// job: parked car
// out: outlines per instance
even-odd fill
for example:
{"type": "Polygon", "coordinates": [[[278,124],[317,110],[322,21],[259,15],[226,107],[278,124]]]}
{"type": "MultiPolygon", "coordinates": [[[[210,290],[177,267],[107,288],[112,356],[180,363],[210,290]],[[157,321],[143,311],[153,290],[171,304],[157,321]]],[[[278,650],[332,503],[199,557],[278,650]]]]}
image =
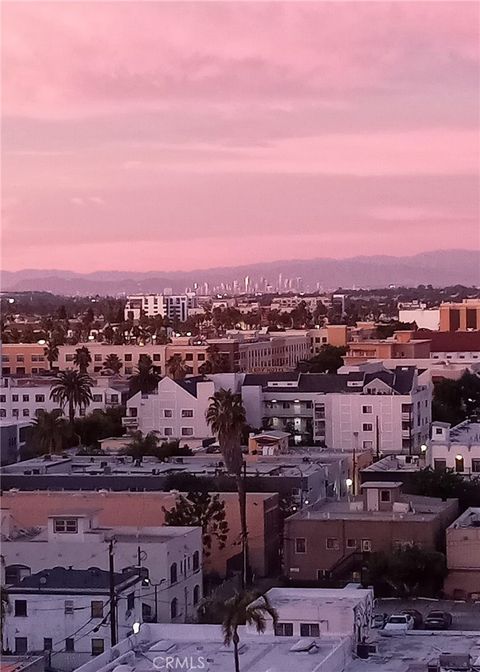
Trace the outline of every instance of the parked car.
{"type": "Polygon", "coordinates": [[[413,630],[414,626],[414,620],[411,615],[403,613],[399,614],[393,614],[389,616],[384,627],[384,631],[399,632],[410,630],[413,630]]]}
{"type": "Polygon", "coordinates": [[[387,615],[384,613],[380,613],[382,614],[374,614],[372,618],[371,628],[380,629],[384,627],[385,624],[387,619],[387,615]]]}
{"type": "Polygon", "coordinates": [[[401,612],[409,615],[413,617],[414,623],[414,629],[422,629],[423,625],[423,617],[421,613],[417,610],[413,609],[408,609],[401,612]]]}
{"type": "Polygon", "coordinates": [[[427,616],[424,621],[424,625],[425,629],[434,630],[447,630],[452,624],[452,615],[448,612],[439,611],[435,610],[430,612],[427,616]]]}

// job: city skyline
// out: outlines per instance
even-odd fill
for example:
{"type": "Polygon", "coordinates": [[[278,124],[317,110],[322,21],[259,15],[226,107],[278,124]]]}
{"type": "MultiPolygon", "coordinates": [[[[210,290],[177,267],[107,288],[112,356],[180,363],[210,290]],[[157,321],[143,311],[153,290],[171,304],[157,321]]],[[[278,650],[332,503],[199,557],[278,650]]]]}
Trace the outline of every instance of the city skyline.
{"type": "Polygon", "coordinates": [[[3,5],[4,117],[3,268],[60,268],[83,272],[124,268],[135,272],[159,268],[167,271],[237,265],[282,259],[386,254],[405,255],[433,249],[478,248],[479,85],[478,78],[479,4],[468,2],[396,3],[93,3],[7,3],[3,5]]]}

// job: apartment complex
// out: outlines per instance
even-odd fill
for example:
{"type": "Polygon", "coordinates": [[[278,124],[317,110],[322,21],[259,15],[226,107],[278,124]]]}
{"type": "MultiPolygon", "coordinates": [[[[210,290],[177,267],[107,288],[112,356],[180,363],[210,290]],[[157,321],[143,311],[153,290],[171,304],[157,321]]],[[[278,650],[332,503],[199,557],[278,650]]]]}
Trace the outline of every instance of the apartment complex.
{"type": "Polygon", "coordinates": [[[466,477],[471,475],[480,476],[480,422],[472,420],[467,420],[452,428],[449,423],[436,422],[432,423],[431,440],[427,442],[427,449],[425,457],[427,465],[436,470],[450,469],[466,477]]]}
{"type": "Polygon", "coordinates": [[[429,332],[424,330],[416,332],[415,337],[429,339],[430,341],[430,357],[434,359],[440,359],[452,364],[455,363],[480,363],[480,331],[434,332],[429,332]]]}
{"type": "Polygon", "coordinates": [[[380,340],[370,339],[366,340],[352,341],[348,343],[348,350],[344,358],[345,365],[358,364],[370,360],[413,359],[430,358],[430,343],[429,339],[423,339],[413,338],[414,332],[408,331],[397,331],[392,338],[380,340]]]}
{"type": "Polygon", "coordinates": [[[469,331],[476,331],[480,330],[480,300],[476,298],[474,299],[465,299],[460,303],[445,303],[440,305],[440,331],[444,332],[469,331]]]}
{"type": "Polygon", "coordinates": [[[18,344],[2,343],[1,346],[2,371],[2,376],[19,375],[33,375],[43,373],[49,369],[49,363],[45,356],[45,346],[37,343],[22,343],[18,344]]]}
{"type": "Polygon", "coordinates": [[[444,587],[445,593],[453,599],[467,599],[476,601],[480,600],[480,508],[469,508],[446,529],[446,549],[448,573],[444,587]]]}
{"type": "Polygon", "coordinates": [[[195,299],[195,295],[174,295],[170,293],[164,293],[162,294],[146,294],[132,295],[128,296],[124,310],[125,320],[138,321],[142,316],[153,317],[159,316],[166,317],[171,320],[176,320],[184,322],[187,319],[189,307],[194,307],[195,299]]]}
{"type": "Polygon", "coordinates": [[[431,419],[431,385],[419,384],[417,368],[413,367],[397,367],[391,371],[379,366],[375,371],[355,371],[338,375],[289,373],[246,375],[241,390],[248,423],[253,427],[269,426],[273,429],[291,431],[297,442],[321,444],[333,449],[354,450],[371,450],[378,453],[419,452],[421,446],[428,438],[431,419]]]}
{"type": "Polygon", "coordinates": [[[414,544],[430,550],[439,549],[446,528],[458,514],[458,500],[446,500],[402,494],[400,482],[364,482],[361,487],[361,495],[348,500],[319,502],[289,517],[285,522],[284,548],[285,574],[292,581],[314,581],[351,571],[361,564],[365,554],[378,551],[391,552],[396,548],[414,544]]]}

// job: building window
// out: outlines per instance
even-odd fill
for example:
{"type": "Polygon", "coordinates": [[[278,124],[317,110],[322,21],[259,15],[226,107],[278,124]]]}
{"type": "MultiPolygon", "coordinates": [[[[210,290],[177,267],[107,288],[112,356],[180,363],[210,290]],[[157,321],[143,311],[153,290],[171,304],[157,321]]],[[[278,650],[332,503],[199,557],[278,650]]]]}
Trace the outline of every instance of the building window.
{"type": "Polygon", "coordinates": [[[24,355],[17,355],[16,357],[16,361],[20,363],[24,363],[25,359],[24,361],[24,355]]]}
{"type": "Polygon", "coordinates": [[[104,640],[99,638],[93,638],[91,641],[91,650],[92,656],[95,656],[100,655],[104,653],[104,640]]]}
{"type": "Polygon", "coordinates": [[[339,549],[339,545],[338,538],[326,538],[326,549],[329,550],[337,550],[339,549]]]}
{"type": "Polygon", "coordinates": [[[373,410],[371,405],[366,405],[362,406],[362,413],[365,414],[370,414],[374,411],[373,410]]]}
{"type": "Polygon", "coordinates": [[[161,358],[159,353],[154,353],[153,356],[153,361],[161,361],[161,358]]]}
{"type": "Polygon", "coordinates": [[[170,582],[171,584],[175,584],[177,582],[178,578],[177,566],[176,562],[175,562],[171,564],[170,569],[170,582]]]}
{"type": "Polygon", "coordinates": [[[117,394],[112,394],[110,400],[111,403],[114,404],[118,404],[119,402],[119,395],[117,394]]]}
{"type": "Polygon", "coordinates": [[[364,552],[370,552],[372,548],[371,541],[370,539],[362,539],[361,544],[361,550],[364,552]]]}
{"type": "Polygon", "coordinates": [[[165,437],[166,436],[173,436],[173,428],[169,427],[165,427],[164,430],[165,437]]]}
{"type": "Polygon", "coordinates": [[[193,571],[195,571],[199,569],[199,552],[197,551],[196,550],[193,554],[193,571]]]}
{"type": "Polygon", "coordinates": [[[12,402],[18,402],[19,398],[19,395],[18,394],[14,394],[13,396],[12,394],[12,402]]]}
{"type": "Polygon", "coordinates": [[[103,400],[103,395],[101,394],[93,394],[92,399],[93,402],[101,403],[103,400]]]}
{"type": "Polygon", "coordinates": [[[476,473],[480,473],[480,459],[474,458],[472,460],[472,472],[476,473]]]}
{"type": "Polygon", "coordinates": [[[173,598],[170,604],[170,616],[172,620],[176,618],[177,617],[178,609],[178,602],[176,598],[173,598]]]}
{"type": "Polygon", "coordinates": [[[170,409],[164,409],[164,417],[167,418],[173,417],[173,411],[170,409]]]}
{"type": "Polygon", "coordinates": [[[362,444],[363,448],[368,450],[369,449],[373,449],[373,441],[371,440],[366,440],[362,442],[362,444]]]}
{"type": "Polygon", "coordinates": [[[463,456],[459,455],[455,457],[455,471],[458,472],[462,472],[465,470],[464,467],[464,460],[463,456]]]}
{"type": "Polygon", "coordinates": [[[127,596],[127,610],[133,610],[135,607],[135,593],[133,592],[127,596]]]}
{"type": "Polygon", "coordinates": [[[54,533],[65,533],[74,534],[78,532],[78,520],[75,518],[67,518],[63,519],[54,519],[54,533]]]}
{"type": "Polygon", "coordinates": [[[193,436],[194,432],[194,429],[191,427],[183,427],[182,426],[181,431],[182,436],[193,436]]]}
{"type": "Polygon", "coordinates": [[[16,637],[15,640],[15,655],[19,655],[27,653],[28,647],[28,641],[26,637],[16,637]]]}
{"type": "Polygon", "coordinates": [[[100,354],[94,354],[94,361],[97,362],[101,362],[102,360],[102,355],[100,354]]]}
{"type": "Polygon", "coordinates": [[[195,415],[194,414],[193,410],[189,409],[182,409],[181,413],[181,417],[184,418],[189,417],[187,418],[191,418],[195,415]]]}
{"type": "Polygon", "coordinates": [[[6,395],[0,395],[0,403],[6,403],[6,395]]]}
{"type": "Polygon", "coordinates": [[[14,605],[14,616],[17,617],[26,617],[27,615],[27,601],[25,600],[15,600],[14,605]]]}
{"type": "Polygon", "coordinates": [[[96,601],[91,601],[91,618],[103,618],[103,614],[104,606],[102,601],[98,601],[94,600],[96,601]]]}
{"type": "Polygon", "coordinates": [[[199,585],[195,585],[193,592],[193,603],[194,605],[198,604],[200,597],[200,587],[199,585]]]}
{"type": "Polygon", "coordinates": [[[193,353],[186,353],[186,358],[185,356],[186,361],[193,361],[193,353]]]}
{"type": "Polygon", "coordinates": [[[0,417],[2,418],[6,418],[6,409],[0,409],[0,417]]]}
{"type": "Polygon", "coordinates": [[[320,637],[320,627],[318,623],[300,623],[300,637],[320,637]]]}
{"type": "Polygon", "coordinates": [[[205,354],[203,353],[199,353],[197,358],[199,362],[200,361],[205,361],[205,354]]]}
{"type": "Polygon", "coordinates": [[[125,370],[125,374],[127,374],[128,375],[133,373],[133,371],[132,367],[126,367],[125,370]]]}
{"type": "Polygon", "coordinates": [[[133,361],[133,357],[132,354],[125,354],[124,359],[125,362],[131,362],[133,361]]]}
{"type": "Polygon", "coordinates": [[[27,393],[25,396],[25,393],[22,397],[23,402],[27,402],[28,404],[29,400],[29,396],[27,393]]]}
{"type": "Polygon", "coordinates": [[[65,641],[65,651],[68,652],[74,652],[75,650],[74,643],[74,639],[72,638],[67,638],[65,641]]]}
{"type": "Polygon", "coordinates": [[[51,651],[53,647],[53,642],[52,638],[44,638],[43,643],[43,650],[46,651],[51,651]]]}
{"type": "Polygon", "coordinates": [[[306,552],[306,539],[304,538],[296,538],[295,541],[295,553],[300,554],[305,554],[306,552]]]}
{"type": "Polygon", "coordinates": [[[45,401],[45,395],[41,394],[37,394],[36,396],[35,394],[35,402],[38,403],[44,403],[45,401]]]}
{"type": "Polygon", "coordinates": [[[284,636],[289,637],[293,636],[293,623],[282,622],[278,622],[275,626],[274,633],[275,631],[275,636],[284,636]]]}
{"type": "Polygon", "coordinates": [[[30,413],[29,409],[23,409],[22,413],[23,417],[29,417],[30,413]]]}
{"type": "Polygon", "coordinates": [[[383,502],[387,503],[391,501],[391,492],[388,490],[381,490],[380,493],[380,501],[383,502]]]}
{"type": "Polygon", "coordinates": [[[362,430],[365,432],[369,432],[373,431],[373,424],[371,423],[363,423],[362,426],[362,430]]]}
{"type": "Polygon", "coordinates": [[[64,605],[64,613],[67,614],[73,614],[74,612],[74,604],[73,600],[65,600],[64,605]]]}
{"type": "Polygon", "coordinates": [[[347,538],[346,542],[346,546],[348,549],[352,549],[356,548],[357,544],[356,539],[354,538],[347,538]]]}

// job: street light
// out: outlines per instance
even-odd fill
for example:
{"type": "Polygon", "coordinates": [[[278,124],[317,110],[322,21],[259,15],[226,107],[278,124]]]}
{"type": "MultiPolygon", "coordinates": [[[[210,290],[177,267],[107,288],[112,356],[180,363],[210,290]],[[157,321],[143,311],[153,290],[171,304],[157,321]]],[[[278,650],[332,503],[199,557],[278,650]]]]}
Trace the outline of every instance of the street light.
{"type": "Polygon", "coordinates": [[[45,339],[40,339],[38,342],[39,345],[45,345],[46,343],[45,339]]]}
{"type": "Polygon", "coordinates": [[[155,603],[154,601],[155,606],[154,621],[156,624],[158,621],[158,587],[162,585],[162,583],[166,582],[166,579],[164,578],[157,584],[152,583],[152,582],[148,577],[144,577],[142,581],[142,585],[147,586],[152,586],[154,589],[154,597],[155,603]]]}
{"type": "Polygon", "coordinates": [[[351,478],[347,478],[345,481],[345,483],[347,487],[348,488],[352,487],[353,483],[353,480],[351,478]]]}
{"type": "Polygon", "coordinates": [[[426,444],[422,444],[420,447],[421,452],[424,453],[427,451],[427,446],[426,444]]]}

